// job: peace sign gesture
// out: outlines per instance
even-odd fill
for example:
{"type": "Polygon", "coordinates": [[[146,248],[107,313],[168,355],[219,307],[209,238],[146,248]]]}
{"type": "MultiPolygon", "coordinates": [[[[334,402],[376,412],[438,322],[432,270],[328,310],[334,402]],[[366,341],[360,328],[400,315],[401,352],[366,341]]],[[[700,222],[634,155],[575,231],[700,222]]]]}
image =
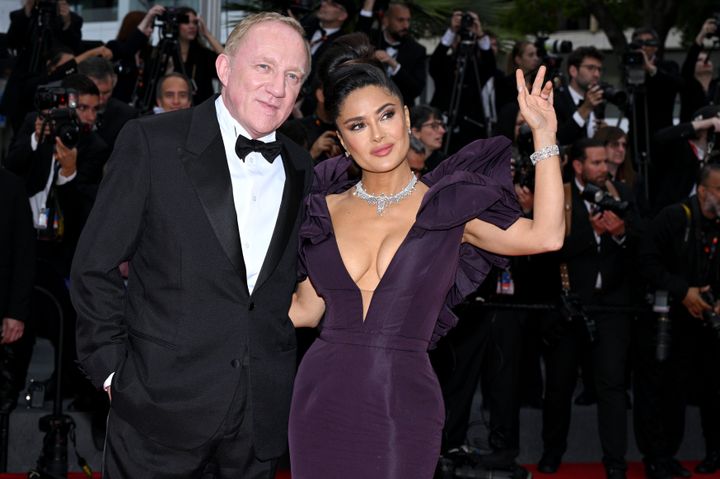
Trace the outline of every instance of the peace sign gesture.
{"type": "Polygon", "coordinates": [[[557,120],[553,105],[553,89],[551,81],[546,82],[543,88],[542,83],[546,72],[546,68],[543,64],[538,70],[531,92],[528,92],[525,82],[525,78],[521,69],[516,69],[516,78],[518,93],[518,101],[521,113],[528,125],[534,133],[550,133],[554,135],[557,130],[557,120]]]}

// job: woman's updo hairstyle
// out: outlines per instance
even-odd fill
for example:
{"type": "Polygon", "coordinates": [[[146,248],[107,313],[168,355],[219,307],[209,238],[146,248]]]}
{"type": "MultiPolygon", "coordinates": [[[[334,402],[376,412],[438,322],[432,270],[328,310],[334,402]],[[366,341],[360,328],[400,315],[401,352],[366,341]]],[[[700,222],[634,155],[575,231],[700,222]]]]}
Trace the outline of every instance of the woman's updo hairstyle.
{"type": "Polygon", "coordinates": [[[342,62],[336,62],[327,71],[327,75],[323,82],[323,92],[325,109],[332,122],[336,122],[345,99],[355,90],[369,86],[376,86],[383,89],[403,102],[402,94],[393,81],[387,76],[379,62],[374,58],[372,47],[367,43],[367,48],[361,42],[347,48],[342,62]]]}

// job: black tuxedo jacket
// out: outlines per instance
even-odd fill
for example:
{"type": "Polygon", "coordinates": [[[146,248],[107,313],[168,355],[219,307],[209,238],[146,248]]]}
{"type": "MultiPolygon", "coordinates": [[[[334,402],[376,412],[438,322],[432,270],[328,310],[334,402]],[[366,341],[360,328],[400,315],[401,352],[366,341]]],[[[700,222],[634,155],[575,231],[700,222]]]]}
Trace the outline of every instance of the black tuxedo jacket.
{"type": "Polygon", "coordinates": [[[121,129],[128,121],[138,116],[138,111],[132,107],[117,98],[111,97],[108,101],[97,129],[97,133],[105,142],[112,151],[114,144],[121,129]]]}
{"type": "MultiPolygon", "coordinates": [[[[415,100],[425,88],[427,73],[426,63],[427,59],[427,50],[413,38],[407,37],[396,47],[398,52],[396,60],[401,66],[397,74],[391,77],[402,93],[405,104],[411,106],[415,104],[415,100]]],[[[373,18],[360,15],[356,25],[356,30],[367,34],[376,49],[387,49],[388,45],[384,38],[382,30],[371,29],[373,18]]]]}
{"type": "Polygon", "coordinates": [[[572,206],[571,231],[559,253],[560,260],[567,263],[570,282],[572,292],[578,294],[584,305],[598,302],[595,288],[598,271],[602,276],[602,301],[607,304],[628,304],[633,280],[632,273],[638,270],[633,268],[636,250],[641,229],[639,219],[630,189],[622,183],[613,182],[622,200],[630,201],[631,205],[625,217],[626,231],[624,242],[618,243],[608,232],[601,235],[600,247],[598,247],[589,218],[588,210],[573,179],[571,180],[572,206]]]}
{"type": "Polygon", "coordinates": [[[554,108],[557,116],[558,128],[557,135],[558,143],[562,145],[570,145],[580,139],[587,137],[587,131],[586,127],[580,127],[574,119],[573,116],[577,110],[577,106],[573,100],[568,87],[565,86],[556,90],[554,98],[554,108]]]}
{"type": "Polygon", "coordinates": [[[30,208],[24,186],[21,179],[4,169],[0,167],[0,319],[7,317],[22,321],[26,321],[29,311],[35,268],[34,262],[35,236],[30,208]]]}
{"type": "Polygon", "coordinates": [[[248,398],[257,457],[264,459],[280,456],[286,447],[289,406],[296,361],[295,331],[287,315],[296,280],[297,235],[303,198],[312,184],[312,162],[307,152],[279,133],[286,180],[275,230],[253,293],[249,293],[225,151],[212,99],[195,108],[131,120],[119,136],[93,210],[81,238],[73,266],[71,294],[78,313],[77,328],[78,358],[94,384],[99,387],[113,370],[113,410],[150,439],[178,448],[196,448],[209,439],[218,429],[229,408],[241,375],[248,374],[249,384],[248,398]],[[127,291],[116,267],[125,260],[131,261],[127,291]]]}

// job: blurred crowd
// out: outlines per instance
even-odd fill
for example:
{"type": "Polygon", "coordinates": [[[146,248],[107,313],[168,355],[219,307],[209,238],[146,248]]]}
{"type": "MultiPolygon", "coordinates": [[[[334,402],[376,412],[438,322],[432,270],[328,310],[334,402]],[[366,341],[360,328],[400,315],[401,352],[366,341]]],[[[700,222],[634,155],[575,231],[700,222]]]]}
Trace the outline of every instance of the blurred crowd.
{"type": "MultiPolygon", "coordinates": [[[[322,86],[327,73],[351,53],[368,48],[400,90],[410,111],[410,164],[419,178],[463,146],[478,139],[502,134],[512,142],[513,180],[524,215],[533,216],[533,139],[516,103],[515,70],[521,70],[529,86],[543,63],[552,82],[565,180],[566,240],[561,252],[512,259],[510,267],[494,271],[483,287],[458,308],[459,326],[430,354],[443,389],[447,416],[438,477],[529,477],[516,462],[520,449],[519,407],[542,408],[542,452],[537,469],[551,475],[562,466],[573,407],[596,404],[601,457],[609,479],[625,478],[629,408],[647,479],[692,476],[675,458],[683,440],[686,406],[699,405],[706,452],[694,473],[707,474],[720,470],[720,301],[720,265],[717,248],[720,237],[720,165],[715,147],[720,121],[720,92],[712,58],[720,40],[717,19],[708,19],[691,42],[682,65],[662,58],[663,47],[655,30],[638,27],[620,61],[622,83],[614,86],[604,80],[606,54],[593,47],[539,39],[516,41],[508,51],[499,51],[500,41],[473,11],[454,11],[432,53],[411,34],[413,7],[400,3],[376,5],[374,0],[322,0],[316,8],[298,13],[312,51],[312,65],[292,117],[280,130],[309,151],[316,163],[343,153],[325,106],[322,86]],[[468,437],[471,403],[479,387],[487,413],[485,437],[468,437]],[[494,472],[494,476],[459,476],[462,468],[494,472]]],[[[102,448],[102,426],[108,405],[104,393],[95,391],[75,364],[74,311],[68,295],[68,275],[77,240],[89,213],[115,140],[125,122],[142,115],[166,114],[212,99],[217,92],[215,61],[224,48],[193,9],[157,6],[125,15],[116,38],[106,44],[82,39],[83,19],[64,1],[25,0],[22,8],[11,13],[2,62],[7,80],[0,105],[11,138],[0,167],[0,311],[3,323],[0,356],[0,415],[13,411],[24,383],[36,336],[63,343],[63,374],[42,383],[49,399],[60,386],[74,409],[94,412],[98,447],[102,448]]],[[[300,342],[307,347],[314,333],[300,330],[300,342]]]]}

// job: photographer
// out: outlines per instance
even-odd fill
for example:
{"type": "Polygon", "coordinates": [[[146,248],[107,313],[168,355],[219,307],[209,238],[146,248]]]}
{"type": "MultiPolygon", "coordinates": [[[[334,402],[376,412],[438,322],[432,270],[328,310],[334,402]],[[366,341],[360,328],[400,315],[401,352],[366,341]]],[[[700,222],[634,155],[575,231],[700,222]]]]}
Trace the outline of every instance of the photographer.
{"type": "MultiPolygon", "coordinates": [[[[214,95],[213,79],[217,78],[215,66],[215,61],[219,53],[223,52],[223,47],[207,28],[203,20],[197,16],[196,11],[189,7],[179,7],[174,9],[167,8],[162,15],[157,15],[156,20],[162,20],[164,40],[176,41],[178,54],[182,65],[174,65],[169,62],[167,71],[161,72],[161,76],[172,71],[182,72],[190,79],[194,86],[193,99],[193,104],[198,104],[214,95]],[[203,38],[211,48],[207,48],[200,43],[199,38],[203,38]]],[[[150,63],[160,61],[160,44],[153,52],[150,63]]],[[[152,70],[149,64],[145,69],[144,85],[150,85],[148,76],[152,70]]]]}
{"type": "Polygon", "coordinates": [[[37,22],[42,21],[41,16],[45,15],[51,20],[47,27],[50,34],[47,45],[56,46],[64,45],[70,48],[76,53],[80,53],[81,31],[83,23],[83,18],[71,11],[69,4],[66,0],[25,0],[23,8],[10,12],[10,19],[11,23],[7,34],[9,47],[18,51],[18,56],[23,56],[24,51],[28,53],[39,39],[41,25],[37,22]]]}
{"type": "Polygon", "coordinates": [[[15,131],[19,128],[25,116],[33,108],[30,103],[36,86],[65,77],[59,70],[54,78],[50,77],[50,63],[53,63],[53,54],[61,49],[68,52],[72,56],[80,52],[82,18],[70,10],[69,5],[66,0],[25,0],[23,8],[10,13],[11,23],[7,34],[8,46],[16,52],[17,59],[6,86],[0,104],[0,113],[8,117],[8,121],[15,131]]]}
{"type": "Polygon", "coordinates": [[[704,106],[717,102],[718,79],[713,77],[713,64],[709,57],[710,52],[705,50],[703,46],[705,38],[718,36],[718,25],[716,19],[712,18],[705,21],[700,31],[689,48],[681,72],[684,84],[680,92],[681,100],[680,122],[687,122],[691,120],[695,111],[704,106]]]}
{"type": "Polygon", "coordinates": [[[645,317],[638,325],[637,359],[636,363],[634,420],[637,445],[644,457],[646,476],[650,479],[669,479],[677,474],[678,463],[673,459],[683,440],[685,412],[692,378],[697,377],[701,421],[707,456],[696,468],[696,473],[707,474],[720,470],[720,374],[717,366],[720,362],[720,309],[712,297],[720,298],[720,263],[718,259],[717,243],[720,236],[720,164],[710,163],[701,168],[696,195],[663,209],[650,224],[648,233],[643,242],[640,256],[643,274],[654,290],[666,290],[669,294],[670,343],[668,356],[659,362],[656,353],[658,349],[655,316],[645,317]]]}
{"type": "Polygon", "coordinates": [[[668,205],[682,201],[694,192],[696,179],[702,166],[711,160],[712,151],[708,151],[710,145],[715,143],[715,132],[720,130],[720,106],[706,106],[695,112],[691,122],[682,123],[659,131],[654,136],[656,155],[654,155],[651,176],[652,185],[650,189],[652,194],[651,201],[655,212],[668,205]]]}
{"type": "Polygon", "coordinates": [[[583,138],[591,138],[599,127],[604,126],[604,122],[600,121],[595,110],[604,103],[603,91],[599,85],[603,69],[603,55],[594,47],[580,47],[571,52],[567,59],[567,70],[569,78],[569,84],[558,89],[555,94],[554,105],[558,120],[558,142],[562,145],[569,145],[583,138]]]}
{"type": "MultiPolygon", "coordinates": [[[[32,212],[37,240],[37,264],[36,283],[51,292],[62,305],[65,322],[64,372],[68,375],[63,378],[68,392],[92,394],[91,386],[77,368],[75,361],[74,313],[65,283],[80,233],[92,207],[104,164],[109,154],[106,144],[92,131],[99,108],[99,91],[90,79],[80,74],[63,79],[60,92],[50,95],[39,91],[40,110],[28,116],[11,144],[6,163],[7,168],[23,178],[32,212]],[[68,108],[76,91],[76,108],[68,108]]],[[[57,324],[38,324],[39,333],[55,342],[58,335],[57,324]]]]}
{"type": "Polygon", "coordinates": [[[371,30],[372,20],[371,14],[375,4],[375,0],[365,0],[355,30],[366,33],[375,47],[375,58],[381,62],[390,77],[400,90],[405,104],[409,107],[415,104],[416,99],[425,88],[426,78],[426,59],[427,53],[425,47],[418,43],[410,34],[411,11],[407,4],[391,2],[381,18],[382,29],[376,30],[371,30]]]}
{"type": "Polygon", "coordinates": [[[95,123],[96,131],[111,150],[120,131],[127,121],[138,116],[137,110],[113,96],[113,91],[117,81],[117,76],[110,61],[101,57],[91,57],[78,64],[79,73],[90,78],[97,87],[99,92],[99,108],[98,117],[95,123]]]}
{"type": "MultiPolygon", "coordinates": [[[[649,152],[645,133],[647,128],[650,137],[659,130],[673,125],[673,111],[676,97],[683,83],[680,74],[678,65],[674,62],[664,60],[658,57],[659,43],[657,32],[650,28],[639,28],[634,30],[629,51],[641,54],[638,60],[642,59],[641,67],[644,72],[644,79],[641,88],[637,88],[637,93],[635,97],[635,110],[637,122],[633,121],[632,111],[627,111],[626,115],[630,121],[630,137],[637,135],[639,152],[649,152]]],[[[638,67],[625,65],[625,69],[638,67]]]]}
{"type": "Polygon", "coordinates": [[[152,47],[149,42],[154,28],[155,18],[165,12],[165,6],[155,5],[146,12],[138,11],[127,12],[123,19],[116,38],[108,42],[106,46],[112,53],[112,60],[115,66],[117,81],[112,93],[115,98],[129,104],[132,100],[140,72],[151,56],[152,47]]]}
{"type": "MultiPolygon", "coordinates": [[[[566,187],[566,226],[569,230],[559,257],[567,270],[567,281],[562,287],[577,297],[580,306],[609,307],[625,307],[631,304],[632,261],[639,225],[631,193],[625,185],[609,180],[605,145],[599,140],[581,139],[572,146],[571,156],[574,178],[566,187]]],[[[537,468],[542,473],[554,473],[558,469],[567,446],[572,397],[577,377],[578,359],[584,350],[590,348],[598,402],[598,423],[604,463],[608,479],[626,478],[627,426],[625,375],[632,320],[628,313],[586,310],[582,318],[573,317],[545,349],[546,385],[543,415],[543,435],[544,452],[537,468]]]]}
{"type": "Polygon", "coordinates": [[[489,36],[485,34],[477,13],[455,10],[449,20],[449,27],[431,56],[429,63],[429,72],[435,84],[435,91],[430,104],[446,113],[450,119],[456,118],[456,124],[452,128],[450,144],[445,146],[450,154],[473,140],[486,137],[485,115],[482,109],[481,89],[484,84],[496,71],[496,61],[489,36]],[[461,85],[457,66],[461,63],[465,65],[465,74],[461,85]],[[454,95],[461,100],[457,104],[457,111],[449,111],[455,106],[451,104],[454,95]]]}

